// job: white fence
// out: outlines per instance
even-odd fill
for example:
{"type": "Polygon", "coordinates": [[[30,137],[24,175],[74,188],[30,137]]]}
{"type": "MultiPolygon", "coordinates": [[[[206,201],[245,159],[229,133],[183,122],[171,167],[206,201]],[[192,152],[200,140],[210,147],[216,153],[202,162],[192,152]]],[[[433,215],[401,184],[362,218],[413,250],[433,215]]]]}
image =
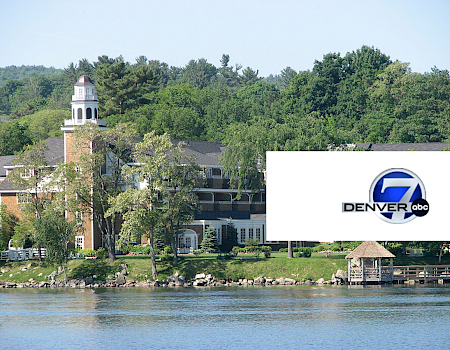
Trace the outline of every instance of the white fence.
{"type": "MultiPolygon", "coordinates": [[[[24,249],[1,251],[0,254],[0,260],[21,261],[32,259],[37,259],[39,256],[38,249],[30,248],[28,249],[24,249]]],[[[46,249],[41,249],[41,256],[42,258],[46,257],[46,249]]]]}

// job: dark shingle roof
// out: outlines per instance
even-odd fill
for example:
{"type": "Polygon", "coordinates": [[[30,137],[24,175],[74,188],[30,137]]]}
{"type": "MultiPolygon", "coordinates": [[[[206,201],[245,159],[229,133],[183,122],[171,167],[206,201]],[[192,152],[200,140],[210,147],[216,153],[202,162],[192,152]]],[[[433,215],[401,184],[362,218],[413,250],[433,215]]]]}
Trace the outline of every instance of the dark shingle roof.
{"type": "MultiPolygon", "coordinates": [[[[60,137],[54,137],[52,138],[48,138],[46,141],[48,148],[49,149],[43,153],[48,164],[49,165],[55,165],[59,163],[64,161],[64,138],[60,137]]],[[[12,162],[16,156],[6,156],[11,157],[8,161],[0,166],[13,166],[12,162]]]]}
{"type": "Polygon", "coordinates": [[[75,86],[85,86],[87,85],[94,86],[94,85],[88,76],[84,75],[82,75],[78,80],[75,86]]]}
{"type": "Polygon", "coordinates": [[[46,140],[47,146],[48,144],[48,149],[45,153],[45,157],[49,165],[55,165],[64,161],[64,138],[60,137],[55,137],[53,138],[49,138],[46,140]]]}
{"type": "Polygon", "coordinates": [[[0,182],[0,192],[7,191],[16,190],[16,189],[10,181],[6,180],[0,182]]]}
{"type": "Polygon", "coordinates": [[[6,175],[6,170],[4,167],[5,165],[10,164],[14,160],[15,156],[16,155],[10,155],[8,156],[1,156],[0,159],[0,177],[5,177],[6,175]]]}

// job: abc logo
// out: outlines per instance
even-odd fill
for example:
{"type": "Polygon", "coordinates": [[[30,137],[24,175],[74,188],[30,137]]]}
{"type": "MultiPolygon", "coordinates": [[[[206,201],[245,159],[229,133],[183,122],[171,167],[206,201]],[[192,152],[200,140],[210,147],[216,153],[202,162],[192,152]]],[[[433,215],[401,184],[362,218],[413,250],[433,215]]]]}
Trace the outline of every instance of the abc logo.
{"type": "Polygon", "coordinates": [[[428,213],[429,209],[429,205],[427,201],[424,199],[421,198],[414,201],[411,206],[412,212],[415,215],[420,217],[424,216],[428,213]]]}
{"type": "Polygon", "coordinates": [[[420,178],[414,173],[406,169],[396,168],[398,169],[388,169],[377,176],[373,182],[370,191],[370,202],[378,203],[402,203],[411,204],[411,211],[395,211],[391,212],[387,211],[377,212],[376,215],[381,219],[387,222],[397,224],[409,222],[419,216],[423,216],[427,214],[429,209],[429,205],[425,199],[425,188],[420,178]]]}

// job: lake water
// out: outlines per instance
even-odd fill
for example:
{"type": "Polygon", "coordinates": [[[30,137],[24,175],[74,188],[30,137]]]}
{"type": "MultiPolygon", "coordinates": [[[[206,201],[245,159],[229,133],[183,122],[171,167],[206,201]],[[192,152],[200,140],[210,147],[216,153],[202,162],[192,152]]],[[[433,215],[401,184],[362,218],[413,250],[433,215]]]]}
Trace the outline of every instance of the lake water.
{"type": "Polygon", "coordinates": [[[439,349],[449,348],[450,334],[450,286],[424,286],[413,287],[408,286],[338,287],[298,286],[292,287],[160,288],[100,289],[96,290],[66,289],[0,289],[0,349],[217,349],[309,349],[371,349],[416,348],[439,349]]]}

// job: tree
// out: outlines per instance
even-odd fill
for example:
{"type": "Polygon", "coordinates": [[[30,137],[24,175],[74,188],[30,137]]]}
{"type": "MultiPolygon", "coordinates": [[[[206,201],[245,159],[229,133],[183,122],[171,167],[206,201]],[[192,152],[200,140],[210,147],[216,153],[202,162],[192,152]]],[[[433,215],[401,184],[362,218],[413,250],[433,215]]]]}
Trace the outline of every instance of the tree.
{"type": "MultiPolygon", "coordinates": [[[[47,145],[44,141],[26,147],[22,152],[17,155],[13,162],[16,167],[13,172],[8,175],[7,179],[13,183],[14,187],[18,189],[18,200],[23,206],[23,213],[27,220],[32,224],[37,220],[41,219],[46,206],[51,202],[54,190],[49,184],[53,174],[53,170],[49,165],[46,159],[45,153],[48,149],[47,145]]],[[[39,253],[39,259],[41,263],[41,256],[40,252],[42,247],[38,231],[29,232],[33,241],[36,243],[39,253]]]]}
{"type": "MultiPolygon", "coordinates": [[[[143,142],[136,144],[134,155],[137,166],[127,167],[124,171],[128,178],[132,178],[139,183],[134,187],[130,187],[111,201],[113,205],[107,214],[120,213],[124,220],[121,231],[120,244],[132,241],[138,241],[145,236],[149,241],[152,264],[152,278],[157,279],[157,271],[154,246],[155,235],[161,228],[166,227],[169,222],[175,233],[179,232],[178,227],[188,219],[192,218],[186,208],[180,208],[181,204],[190,206],[191,203],[189,197],[180,199],[177,194],[185,192],[181,183],[177,189],[176,184],[180,181],[174,179],[174,171],[180,171],[187,181],[193,174],[184,170],[182,160],[182,143],[173,144],[168,134],[158,136],[153,132],[144,136],[143,142]]],[[[176,239],[172,235],[171,240],[176,239]]]]}
{"type": "Polygon", "coordinates": [[[10,240],[14,234],[14,228],[18,223],[19,219],[15,215],[8,211],[5,204],[1,204],[0,207],[0,250],[8,250],[8,245],[10,240]]]}
{"type": "Polygon", "coordinates": [[[179,77],[180,82],[189,84],[194,87],[201,89],[211,84],[215,79],[217,75],[217,68],[213,65],[207,62],[207,60],[203,58],[198,59],[200,60],[190,60],[189,62],[183,70],[180,79],[179,77]]]}
{"type": "Polygon", "coordinates": [[[200,250],[204,253],[213,253],[217,252],[218,248],[218,245],[216,231],[214,227],[213,226],[209,226],[206,230],[200,246],[200,250]]]}
{"type": "Polygon", "coordinates": [[[288,241],[288,258],[293,258],[293,243],[292,241],[288,241]]]}
{"type": "Polygon", "coordinates": [[[226,233],[223,238],[223,241],[221,249],[222,250],[226,252],[230,252],[234,246],[238,246],[238,241],[237,236],[238,232],[233,223],[230,218],[230,220],[227,225],[226,232],[226,233]]]}
{"type": "Polygon", "coordinates": [[[287,89],[290,85],[291,81],[297,74],[297,72],[289,66],[284,69],[281,72],[282,85],[283,89],[287,89]]]}
{"type": "Polygon", "coordinates": [[[156,79],[152,67],[147,64],[138,64],[133,66],[126,62],[121,56],[115,59],[111,59],[107,56],[101,56],[98,61],[94,63],[96,70],[97,81],[96,81],[99,98],[101,112],[106,116],[113,114],[124,114],[126,110],[136,107],[147,101],[145,95],[156,89],[156,79]]]}
{"type": "Polygon", "coordinates": [[[64,215],[64,211],[59,211],[52,208],[47,208],[39,220],[34,220],[34,227],[39,237],[41,244],[46,247],[48,260],[62,266],[65,277],[65,281],[67,282],[68,278],[66,270],[66,264],[70,254],[69,243],[74,241],[75,233],[82,227],[74,220],[70,222],[65,219],[64,215]]]}
{"type": "Polygon", "coordinates": [[[242,85],[251,85],[255,83],[260,80],[262,79],[258,77],[259,70],[255,71],[249,67],[247,67],[242,71],[241,82],[242,85]]]}
{"type": "Polygon", "coordinates": [[[194,220],[195,216],[200,210],[197,196],[194,192],[195,188],[199,188],[203,187],[204,173],[201,168],[197,165],[194,158],[190,156],[185,156],[181,149],[185,143],[179,142],[171,151],[170,167],[166,171],[165,178],[167,189],[163,195],[165,203],[162,219],[165,224],[165,228],[174,253],[173,263],[178,264],[178,240],[182,225],[188,224],[194,220]]]}
{"type": "Polygon", "coordinates": [[[134,128],[128,124],[120,124],[108,130],[99,130],[96,124],[88,123],[74,131],[75,161],[59,166],[56,178],[65,180],[59,182],[60,190],[59,194],[66,198],[68,210],[73,213],[78,212],[83,212],[96,224],[108,252],[110,262],[115,261],[115,239],[117,215],[113,212],[106,216],[111,202],[118,194],[122,192],[122,188],[128,184],[122,173],[122,166],[132,160],[130,150],[136,142],[136,134],[134,128]]]}
{"type": "Polygon", "coordinates": [[[30,137],[28,127],[24,125],[22,125],[16,121],[12,122],[2,123],[0,125],[0,156],[6,155],[10,155],[14,154],[23,150],[26,145],[31,145],[32,141],[30,137]]]}

